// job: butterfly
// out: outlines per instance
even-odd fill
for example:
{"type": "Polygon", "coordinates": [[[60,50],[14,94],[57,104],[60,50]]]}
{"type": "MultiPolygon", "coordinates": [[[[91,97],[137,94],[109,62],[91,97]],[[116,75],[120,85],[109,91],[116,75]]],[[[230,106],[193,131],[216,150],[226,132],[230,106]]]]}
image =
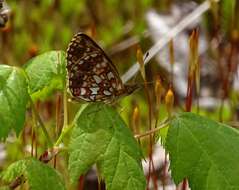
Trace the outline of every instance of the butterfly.
{"type": "Polygon", "coordinates": [[[72,96],[77,100],[83,100],[89,102],[100,102],[109,103],[113,102],[120,97],[130,94],[138,88],[138,84],[134,85],[123,84],[123,83],[115,66],[109,58],[101,48],[87,35],[83,33],[77,33],[73,38],[70,43],[67,50],[67,61],[68,85],[69,89],[72,96]]]}

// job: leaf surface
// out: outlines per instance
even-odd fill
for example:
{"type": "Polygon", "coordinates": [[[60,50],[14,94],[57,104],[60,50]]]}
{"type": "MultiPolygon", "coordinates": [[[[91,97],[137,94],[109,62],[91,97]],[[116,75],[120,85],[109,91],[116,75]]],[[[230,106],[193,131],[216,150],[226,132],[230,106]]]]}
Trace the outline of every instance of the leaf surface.
{"type": "Polygon", "coordinates": [[[62,90],[64,86],[65,82],[66,72],[66,66],[65,52],[61,51],[50,51],[33,58],[24,66],[26,72],[29,79],[29,89],[30,93],[33,97],[33,99],[41,98],[41,99],[45,98],[51,94],[54,90],[62,90]]]}
{"type": "Polygon", "coordinates": [[[33,158],[26,158],[28,159],[20,160],[10,165],[1,175],[2,180],[9,183],[16,179],[16,177],[23,175],[24,178],[26,178],[28,183],[31,190],[43,190],[41,189],[48,190],[66,190],[64,183],[61,176],[60,175],[56,170],[46,164],[44,164],[41,162],[33,158]]]}
{"type": "Polygon", "coordinates": [[[26,78],[23,71],[19,68],[5,65],[0,65],[0,138],[1,140],[6,138],[11,129],[14,129],[18,136],[24,125],[25,119],[26,106],[28,101],[27,85],[26,78]]]}
{"type": "Polygon", "coordinates": [[[108,106],[103,104],[91,104],[75,119],[75,128],[73,129],[69,147],[70,147],[69,166],[71,181],[76,182],[79,176],[87,172],[93,164],[97,164],[101,177],[105,179],[107,190],[145,190],[145,179],[141,164],[141,158],[142,156],[138,145],[131,132],[124,122],[115,110],[108,106]]]}
{"type": "Polygon", "coordinates": [[[166,143],[166,147],[169,153],[170,159],[170,167],[172,171],[172,175],[174,180],[177,184],[185,178],[189,179],[189,184],[192,190],[211,190],[215,189],[220,190],[226,190],[239,189],[239,166],[238,162],[239,158],[239,132],[236,130],[225,125],[192,113],[183,113],[175,117],[172,121],[168,133],[166,143]]]}

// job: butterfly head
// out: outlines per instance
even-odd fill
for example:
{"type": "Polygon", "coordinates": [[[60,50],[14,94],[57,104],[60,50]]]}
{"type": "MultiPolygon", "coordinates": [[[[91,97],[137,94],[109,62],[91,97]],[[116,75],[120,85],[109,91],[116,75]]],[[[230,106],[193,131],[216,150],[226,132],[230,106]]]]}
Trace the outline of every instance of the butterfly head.
{"type": "Polygon", "coordinates": [[[126,84],[125,86],[127,94],[128,95],[132,94],[134,91],[140,89],[141,86],[138,84],[133,84],[129,85],[128,83],[128,85],[126,84]]]}

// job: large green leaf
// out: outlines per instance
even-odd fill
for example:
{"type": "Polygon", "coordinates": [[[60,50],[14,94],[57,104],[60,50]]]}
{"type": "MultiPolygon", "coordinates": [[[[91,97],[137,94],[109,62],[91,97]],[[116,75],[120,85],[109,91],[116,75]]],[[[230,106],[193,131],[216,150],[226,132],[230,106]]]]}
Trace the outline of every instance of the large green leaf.
{"type": "Polygon", "coordinates": [[[66,189],[62,178],[58,172],[51,167],[33,158],[26,158],[28,159],[21,160],[14,163],[9,166],[1,175],[2,180],[8,183],[11,182],[23,174],[23,178],[26,178],[28,183],[31,190],[64,190],[66,189]]]}
{"type": "Polygon", "coordinates": [[[189,183],[192,190],[226,190],[239,189],[239,163],[238,165],[239,157],[239,132],[236,130],[225,125],[197,115],[192,113],[182,113],[172,120],[168,133],[166,143],[166,147],[169,153],[173,179],[177,184],[185,178],[189,179],[189,183]]]}
{"type": "Polygon", "coordinates": [[[145,190],[145,179],[141,164],[141,153],[137,143],[129,129],[115,110],[107,105],[99,104],[91,104],[75,119],[75,128],[73,129],[69,147],[70,148],[69,167],[71,181],[76,182],[80,175],[84,174],[92,165],[96,163],[100,172],[100,175],[105,179],[106,185],[108,190],[145,190]]]}
{"type": "Polygon", "coordinates": [[[26,105],[28,101],[27,86],[26,79],[23,71],[19,68],[9,66],[5,65],[0,65],[0,138],[1,140],[6,138],[11,129],[14,129],[17,134],[21,131],[24,125],[26,108],[26,105]]]}
{"type": "Polygon", "coordinates": [[[55,90],[62,90],[64,86],[65,82],[66,70],[65,64],[66,66],[65,52],[61,51],[50,51],[33,58],[24,66],[26,72],[29,79],[29,89],[30,93],[34,99],[37,98],[45,98],[55,90]]]}

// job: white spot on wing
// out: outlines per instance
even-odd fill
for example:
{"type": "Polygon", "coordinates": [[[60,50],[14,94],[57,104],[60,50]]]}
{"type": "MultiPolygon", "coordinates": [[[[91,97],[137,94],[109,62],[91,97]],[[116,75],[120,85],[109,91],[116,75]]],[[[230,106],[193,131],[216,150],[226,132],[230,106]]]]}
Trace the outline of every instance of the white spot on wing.
{"type": "Polygon", "coordinates": [[[94,54],[89,55],[94,58],[95,57],[97,56],[97,53],[92,53],[94,54]]]}
{"type": "Polygon", "coordinates": [[[85,95],[86,91],[86,89],[85,88],[81,88],[80,95],[85,95]]]}
{"type": "Polygon", "coordinates": [[[104,74],[102,74],[99,76],[103,79],[105,79],[105,78],[104,74]]]}
{"type": "Polygon", "coordinates": [[[110,81],[113,77],[114,79],[114,76],[112,72],[109,72],[107,75],[107,76],[110,81]]]}
{"type": "Polygon", "coordinates": [[[68,65],[71,65],[72,63],[72,61],[68,60],[68,65]]]}
{"type": "Polygon", "coordinates": [[[89,97],[91,98],[90,99],[94,101],[95,100],[95,96],[93,95],[89,97]]]}
{"type": "Polygon", "coordinates": [[[112,84],[113,89],[114,88],[116,88],[116,83],[114,81],[112,84]]]}
{"type": "Polygon", "coordinates": [[[87,56],[83,59],[86,60],[87,60],[91,57],[87,56]]]}
{"type": "Polygon", "coordinates": [[[109,61],[105,58],[103,58],[102,64],[101,62],[102,67],[106,67],[108,62],[109,61]]]}
{"type": "Polygon", "coordinates": [[[97,95],[98,93],[99,87],[94,87],[96,88],[91,88],[89,89],[93,92],[90,94],[94,95],[97,95]]]}
{"type": "Polygon", "coordinates": [[[93,77],[96,83],[99,84],[102,80],[99,76],[95,75],[93,75],[93,77]]]}
{"type": "Polygon", "coordinates": [[[97,65],[96,63],[96,67],[99,68],[102,66],[98,63],[97,65]]]}
{"type": "Polygon", "coordinates": [[[111,92],[107,90],[104,90],[103,93],[108,96],[111,95],[111,92]]]}

